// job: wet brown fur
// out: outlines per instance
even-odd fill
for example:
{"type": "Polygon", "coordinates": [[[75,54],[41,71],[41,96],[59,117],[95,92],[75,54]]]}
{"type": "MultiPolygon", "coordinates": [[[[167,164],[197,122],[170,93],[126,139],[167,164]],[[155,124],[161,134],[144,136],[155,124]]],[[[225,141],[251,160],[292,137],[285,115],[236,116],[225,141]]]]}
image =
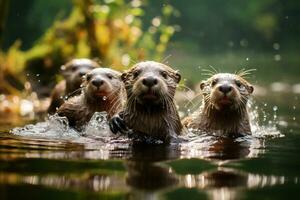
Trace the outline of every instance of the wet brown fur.
{"type": "Polygon", "coordinates": [[[202,82],[200,86],[202,92],[203,98],[202,104],[199,110],[194,113],[190,116],[186,117],[182,122],[184,126],[206,132],[213,133],[226,134],[236,136],[242,134],[251,134],[251,130],[249,120],[249,116],[247,108],[247,103],[249,97],[253,91],[253,87],[242,77],[247,74],[244,70],[241,73],[237,74],[217,73],[205,81],[202,82]],[[222,84],[227,84],[233,87],[232,91],[229,96],[231,103],[224,105],[220,104],[224,95],[217,88],[222,84]]]}
{"type": "Polygon", "coordinates": [[[98,68],[91,71],[84,77],[83,88],[82,93],[79,95],[71,98],[64,103],[57,111],[58,115],[68,117],[69,125],[76,128],[76,129],[81,130],[83,125],[85,125],[91,118],[95,112],[99,112],[106,111],[108,114],[108,119],[112,116],[121,111],[124,105],[126,97],[125,92],[124,85],[120,78],[121,73],[111,69],[105,68],[98,68]],[[101,77],[105,82],[104,88],[96,89],[92,84],[92,82],[95,77],[101,77]],[[97,96],[97,91],[98,93],[100,89],[102,93],[106,93],[103,95],[97,96]]]}
{"type": "Polygon", "coordinates": [[[181,78],[180,74],[168,66],[154,61],[148,61],[135,64],[129,71],[123,73],[122,78],[124,82],[127,93],[127,99],[128,99],[123,112],[123,117],[127,126],[134,131],[134,133],[141,135],[146,135],[166,141],[172,136],[180,134],[182,126],[174,101],[174,96],[177,85],[181,78]],[[156,77],[158,81],[157,87],[155,87],[154,92],[158,96],[158,100],[150,100],[147,102],[143,102],[139,96],[143,94],[144,88],[142,84],[142,79],[148,75],[156,77]]]}
{"type": "MultiPolygon", "coordinates": [[[[100,67],[100,65],[96,62],[92,60],[88,59],[74,59],[61,66],[61,71],[64,78],[65,79],[56,84],[54,88],[51,93],[51,100],[50,105],[48,109],[48,113],[50,114],[54,114],[57,109],[63,104],[68,95],[72,94],[74,92],[79,89],[82,82],[81,78],[77,73],[84,68],[86,68],[86,72],[94,68],[100,67]]],[[[80,92],[76,93],[80,95],[80,92]]]]}

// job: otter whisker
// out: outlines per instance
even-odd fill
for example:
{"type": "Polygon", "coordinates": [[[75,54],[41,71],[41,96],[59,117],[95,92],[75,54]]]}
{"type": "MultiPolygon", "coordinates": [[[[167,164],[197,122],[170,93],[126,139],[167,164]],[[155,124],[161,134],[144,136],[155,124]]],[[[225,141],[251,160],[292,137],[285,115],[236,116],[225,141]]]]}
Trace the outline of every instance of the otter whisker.
{"type": "Polygon", "coordinates": [[[241,77],[246,78],[246,76],[251,75],[253,71],[256,71],[256,69],[246,69],[248,70],[244,69],[242,69],[237,72],[235,74],[241,77]]]}
{"type": "Polygon", "coordinates": [[[68,99],[71,97],[78,95],[79,91],[81,93],[83,91],[84,87],[81,87],[72,92],[66,95],[65,99],[67,100],[68,99]]]}
{"type": "Polygon", "coordinates": [[[164,58],[162,59],[161,63],[167,64],[168,63],[164,63],[173,55],[170,54],[168,55],[164,58]]]}

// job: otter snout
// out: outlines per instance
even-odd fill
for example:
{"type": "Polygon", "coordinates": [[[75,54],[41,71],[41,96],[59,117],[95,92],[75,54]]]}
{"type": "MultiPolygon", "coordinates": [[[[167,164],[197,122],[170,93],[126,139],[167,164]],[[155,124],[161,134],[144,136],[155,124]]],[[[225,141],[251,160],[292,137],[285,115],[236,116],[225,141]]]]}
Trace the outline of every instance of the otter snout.
{"type": "Polygon", "coordinates": [[[148,86],[146,87],[150,88],[158,84],[158,82],[157,78],[152,76],[150,76],[143,78],[143,80],[142,81],[143,85],[148,86]]]}
{"type": "Polygon", "coordinates": [[[224,94],[227,94],[233,90],[232,86],[225,84],[221,85],[218,87],[218,90],[224,94]]]}
{"type": "Polygon", "coordinates": [[[104,84],[104,80],[100,79],[101,78],[97,78],[93,80],[92,79],[92,83],[91,81],[92,85],[93,85],[98,88],[104,84]]]}

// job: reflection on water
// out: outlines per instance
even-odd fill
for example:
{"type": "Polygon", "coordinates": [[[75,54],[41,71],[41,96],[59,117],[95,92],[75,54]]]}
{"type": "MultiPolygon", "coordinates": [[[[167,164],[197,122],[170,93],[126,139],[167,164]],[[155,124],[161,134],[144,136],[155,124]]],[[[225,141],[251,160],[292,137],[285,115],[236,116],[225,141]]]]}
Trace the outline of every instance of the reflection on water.
{"type": "Polygon", "coordinates": [[[197,188],[207,191],[211,199],[237,199],[244,189],[261,188],[272,186],[276,185],[285,184],[286,181],[284,176],[268,176],[256,174],[248,173],[241,171],[228,168],[219,167],[215,170],[211,171],[206,171],[198,175],[188,175],[180,177],[180,183],[184,186],[190,188],[197,188]]]}
{"type": "MultiPolygon", "coordinates": [[[[10,133],[1,133],[0,138],[0,199],[12,199],[27,197],[34,195],[35,199],[41,199],[51,193],[52,197],[56,199],[76,198],[81,199],[114,199],[118,198],[127,199],[196,199],[200,198],[217,199],[238,199],[250,196],[259,191],[265,192],[273,188],[294,185],[298,185],[299,174],[298,176],[299,163],[297,159],[300,152],[297,145],[300,140],[298,134],[288,135],[285,128],[280,132],[285,133],[286,137],[282,136],[272,123],[268,123],[264,126],[252,122],[256,134],[239,138],[229,138],[204,134],[200,136],[191,132],[175,140],[169,145],[162,145],[133,143],[124,136],[113,135],[109,132],[105,116],[101,113],[95,115],[82,134],[69,128],[64,118],[52,117],[48,121],[15,129],[10,133]]],[[[258,119],[257,113],[253,113],[252,121],[258,119]]],[[[294,126],[295,130],[299,130],[299,126],[294,126]]]]}

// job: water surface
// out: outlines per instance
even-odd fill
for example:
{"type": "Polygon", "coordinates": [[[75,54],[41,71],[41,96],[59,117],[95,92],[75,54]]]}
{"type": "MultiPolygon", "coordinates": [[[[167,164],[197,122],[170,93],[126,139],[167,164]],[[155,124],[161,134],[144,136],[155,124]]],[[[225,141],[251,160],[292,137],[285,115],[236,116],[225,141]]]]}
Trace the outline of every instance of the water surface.
{"type": "MultiPolygon", "coordinates": [[[[7,131],[2,131],[0,141],[0,199],[19,199],[23,198],[38,199],[198,199],[282,199],[287,197],[296,198],[299,190],[300,162],[299,156],[300,152],[300,127],[298,121],[300,116],[299,107],[299,96],[292,94],[280,94],[272,96],[257,98],[255,104],[260,114],[259,123],[264,125],[264,129],[254,136],[235,139],[215,137],[208,135],[196,136],[191,134],[187,141],[182,140],[176,141],[169,145],[155,144],[134,144],[124,137],[107,133],[105,123],[92,124],[83,136],[68,129],[62,121],[51,121],[51,131],[46,129],[50,127],[43,121],[38,127],[38,131],[30,132],[31,126],[12,134],[7,131]],[[102,130],[101,135],[96,130],[102,130]],[[275,122],[277,128],[273,129],[275,122]]],[[[94,120],[102,121],[101,117],[94,120]]]]}

